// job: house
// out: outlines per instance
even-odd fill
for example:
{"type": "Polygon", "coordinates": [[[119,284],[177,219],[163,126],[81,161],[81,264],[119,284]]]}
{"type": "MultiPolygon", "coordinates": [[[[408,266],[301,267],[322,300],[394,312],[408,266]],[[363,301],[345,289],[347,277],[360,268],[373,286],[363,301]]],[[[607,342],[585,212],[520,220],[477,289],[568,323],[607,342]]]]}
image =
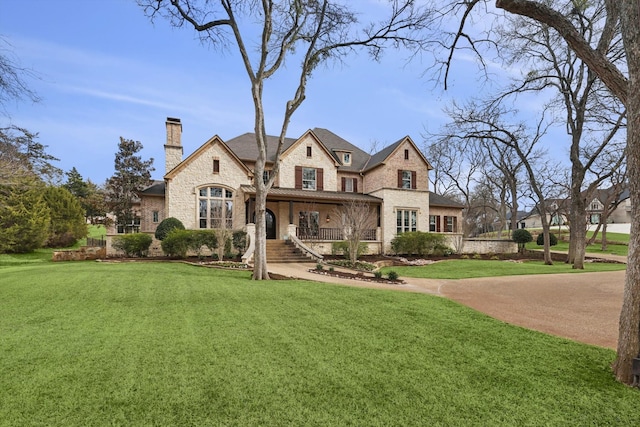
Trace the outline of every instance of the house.
{"type": "MultiPolygon", "coordinates": [[[[332,242],[345,239],[336,208],[349,201],[355,200],[367,203],[375,221],[365,237],[369,253],[387,253],[392,240],[398,233],[409,231],[439,232],[452,236],[461,236],[462,206],[429,192],[428,172],[433,168],[408,135],[372,155],[326,129],[316,128],[307,131],[297,138],[287,138],[282,149],[280,171],[267,198],[267,239],[286,240],[294,236],[320,254],[330,253],[332,242]]],[[[178,118],[166,118],[165,167],[164,181],[156,181],[140,194],[140,232],[153,233],[160,222],[167,217],[176,217],[189,229],[220,228],[250,230],[254,220],[255,194],[253,170],[258,153],[254,134],[247,133],[226,141],[215,135],[183,159],[182,124],[178,118]]],[[[272,168],[277,144],[277,137],[269,137],[265,178],[272,168]]]]}

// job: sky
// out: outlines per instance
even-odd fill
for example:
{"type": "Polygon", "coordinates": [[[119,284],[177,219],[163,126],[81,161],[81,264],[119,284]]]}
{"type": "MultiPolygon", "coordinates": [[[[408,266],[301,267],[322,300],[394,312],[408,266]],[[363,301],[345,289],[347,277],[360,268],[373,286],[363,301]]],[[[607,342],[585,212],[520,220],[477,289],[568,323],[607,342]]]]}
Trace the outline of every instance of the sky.
{"type": "MultiPolygon", "coordinates": [[[[85,179],[101,184],[114,173],[114,158],[121,137],[140,141],[144,148],[139,154],[145,159],[154,158],[153,179],[162,179],[164,168],[165,121],[167,117],[181,118],[183,128],[182,140],[186,157],[215,134],[226,140],[253,130],[253,109],[249,80],[237,54],[232,50],[221,52],[201,44],[193,30],[171,27],[167,21],[159,19],[152,23],[133,0],[0,0],[0,33],[11,45],[13,57],[24,67],[32,70],[36,77],[26,79],[29,86],[42,98],[40,102],[20,101],[5,106],[10,118],[0,116],[0,125],[10,123],[39,133],[39,142],[47,146],[47,152],[61,160],[55,164],[67,173],[74,166],[85,179]]],[[[308,82],[306,100],[292,118],[287,136],[298,137],[308,129],[319,127],[328,129],[366,151],[383,148],[408,134],[422,148],[426,131],[435,132],[448,120],[442,109],[453,99],[461,99],[478,92],[480,78],[475,65],[462,54],[457,55],[448,91],[424,74],[431,62],[416,60],[407,64],[405,54],[389,50],[380,62],[374,62],[364,53],[349,58],[345,65],[330,65],[319,68],[308,82]]],[[[267,133],[279,134],[285,102],[293,94],[288,83],[297,70],[292,62],[279,77],[267,82],[265,96],[267,133]]],[[[359,0],[371,8],[376,9],[375,0],[359,0]]]]}

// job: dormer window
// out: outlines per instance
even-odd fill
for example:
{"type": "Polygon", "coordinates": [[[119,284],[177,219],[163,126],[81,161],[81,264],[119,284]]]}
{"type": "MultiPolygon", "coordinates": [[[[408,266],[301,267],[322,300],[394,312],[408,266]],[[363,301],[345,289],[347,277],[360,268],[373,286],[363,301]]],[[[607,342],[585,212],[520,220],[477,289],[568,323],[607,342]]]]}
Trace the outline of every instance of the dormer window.
{"type": "Polygon", "coordinates": [[[346,165],[350,165],[351,163],[351,153],[343,153],[343,164],[346,165]]]}

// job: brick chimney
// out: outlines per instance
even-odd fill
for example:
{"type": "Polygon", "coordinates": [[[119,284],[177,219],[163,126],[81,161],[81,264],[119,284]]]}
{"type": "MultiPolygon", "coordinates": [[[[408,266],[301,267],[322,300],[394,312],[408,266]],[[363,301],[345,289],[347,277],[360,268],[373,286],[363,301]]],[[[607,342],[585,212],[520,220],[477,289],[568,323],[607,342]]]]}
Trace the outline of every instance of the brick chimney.
{"type": "Polygon", "coordinates": [[[164,145],[165,151],[165,173],[167,173],[179,164],[182,160],[183,152],[183,148],[181,144],[181,137],[182,129],[181,120],[178,118],[167,117],[166,122],[166,129],[167,135],[166,144],[164,145]]]}

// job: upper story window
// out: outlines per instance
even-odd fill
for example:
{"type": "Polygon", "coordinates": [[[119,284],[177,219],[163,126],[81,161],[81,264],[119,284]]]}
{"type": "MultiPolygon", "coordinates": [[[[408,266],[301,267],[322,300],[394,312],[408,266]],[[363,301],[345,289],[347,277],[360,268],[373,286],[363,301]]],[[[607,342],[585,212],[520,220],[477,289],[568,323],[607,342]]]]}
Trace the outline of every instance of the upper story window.
{"type": "Polygon", "coordinates": [[[398,188],[409,189],[416,189],[416,172],[407,170],[398,170],[398,188]]]}
{"type": "Polygon", "coordinates": [[[216,158],[214,158],[213,161],[213,172],[214,174],[218,174],[220,171],[220,160],[216,158]]]}
{"type": "Polygon", "coordinates": [[[199,228],[216,228],[231,229],[233,224],[233,191],[220,187],[212,186],[199,189],[198,205],[199,213],[199,228]]]}
{"type": "Polygon", "coordinates": [[[312,157],[312,146],[307,146],[306,149],[306,155],[308,158],[312,157]]]}
{"type": "Polygon", "coordinates": [[[358,192],[357,183],[357,178],[352,178],[342,177],[341,180],[341,188],[343,192],[358,192]]]}
{"type": "Polygon", "coordinates": [[[351,153],[343,153],[343,164],[348,165],[352,164],[351,163],[351,153]]]}
{"type": "Polygon", "coordinates": [[[152,219],[153,223],[155,223],[159,222],[159,211],[153,211],[152,214],[153,218],[152,219]]]}
{"type": "Polygon", "coordinates": [[[302,168],[302,188],[310,190],[316,190],[316,179],[317,177],[315,168],[302,168]]]}
{"type": "Polygon", "coordinates": [[[593,201],[591,204],[591,205],[590,209],[593,210],[599,210],[600,208],[599,203],[597,201],[593,201]]]}
{"type": "Polygon", "coordinates": [[[404,159],[407,160],[409,159],[409,151],[410,150],[406,149],[404,151],[404,159]]]}
{"type": "Polygon", "coordinates": [[[265,183],[266,184],[269,179],[271,175],[271,171],[269,170],[264,170],[263,173],[263,183],[265,183]]]}

